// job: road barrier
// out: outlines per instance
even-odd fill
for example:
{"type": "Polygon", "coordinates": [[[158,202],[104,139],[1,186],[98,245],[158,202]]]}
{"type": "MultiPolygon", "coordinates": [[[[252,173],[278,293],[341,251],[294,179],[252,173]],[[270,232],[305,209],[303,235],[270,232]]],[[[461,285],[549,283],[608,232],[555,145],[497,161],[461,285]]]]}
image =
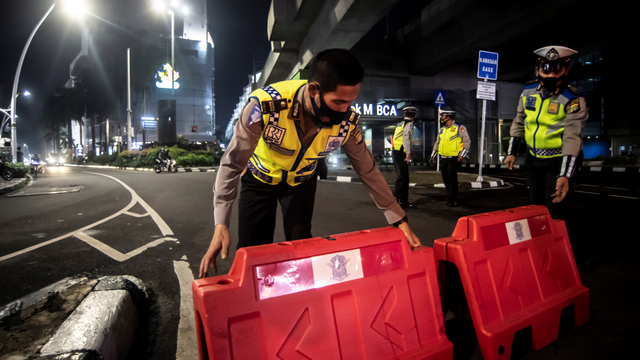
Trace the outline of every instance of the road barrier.
{"type": "Polygon", "coordinates": [[[200,359],[350,359],[453,359],[453,346],[445,334],[433,249],[426,247],[411,250],[402,231],[394,228],[383,228],[332,236],[327,238],[315,238],[239,249],[228,275],[195,280],[192,286],[200,359]]]}
{"type": "MultiPolygon", "coordinates": [[[[589,321],[589,290],[581,284],[564,221],[552,220],[545,206],[527,206],[504,211],[494,212],[460,218],[451,237],[435,240],[434,253],[440,268],[446,261],[454,264],[458,269],[484,360],[509,359],[515,333],[528,327],[531,332],[532,349],[538,350],[557,339],[562,310],[574,306],[574,325],[581,325],[589,321]]],[[[447,279],[439,278],[443,284],[447,279]]]]}

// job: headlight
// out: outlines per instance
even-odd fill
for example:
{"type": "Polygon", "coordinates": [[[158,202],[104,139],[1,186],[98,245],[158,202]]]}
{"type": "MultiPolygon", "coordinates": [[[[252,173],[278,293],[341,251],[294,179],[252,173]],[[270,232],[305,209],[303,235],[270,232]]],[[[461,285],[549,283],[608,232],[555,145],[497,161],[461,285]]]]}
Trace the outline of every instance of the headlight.
{"type": "Polygon", "coordinates": [[[64,162],[64,158],[60,157],[62,158],[59,158],[59,162],[62,163],[64,162]]]}

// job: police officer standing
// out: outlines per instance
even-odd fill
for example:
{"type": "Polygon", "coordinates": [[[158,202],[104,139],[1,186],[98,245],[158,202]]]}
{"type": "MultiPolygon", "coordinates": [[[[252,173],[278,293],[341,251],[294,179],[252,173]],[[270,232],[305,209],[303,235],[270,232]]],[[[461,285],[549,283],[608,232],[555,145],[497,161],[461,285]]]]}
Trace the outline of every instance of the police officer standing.
{"type": "Polygon", "coordinates": [[[588,116],[588,97],[578,89],[570,85],[567,76],[570,69],[570,57],[578,52],[564,46],[547,46],[534,51],[538,58],[534,69],[537,79],[526,84],[518,104],[517,115],[514,119],[510,131],[511,138],[505,163],[508,169],[512,169],[516,159],[515,153],[523,136],[528,149],[525,161],[526,176],[532,204],[547,206],[553,218],[564,219],[568,208],[570,183],[576,168],[580,168],[582,161],[582,132],[588,116]]]}
{"type": "Polygon", "coordinates": [[[471,143],[471,140],[465,127],[454,120],[453,118],[455,111],[440,111],[440,119],[441,127],[432,152],[430,162],[433,165],[438,154],[440,155],[440,168],[443,180],[447,191],[448,199],[447,205],[451,207],[457,206],[458,184],[457,172],[461,162],[468,155],[471,143]]]}
{"type": "Polygon", "coordinates": [[[397,174],[394,190],[394,195],[400,205],[403,209],[414,206],[408,203],[409,180],[409,169],[408,165],[411,160],[412,155],[410,146],[414,126],[413,122],[418,113],[417,108],[411,106],[403,108],[404,117],[402,122],[398,123],[395,130],[393,140],[393,148],[392,153],[395,170],[397,174]]]}

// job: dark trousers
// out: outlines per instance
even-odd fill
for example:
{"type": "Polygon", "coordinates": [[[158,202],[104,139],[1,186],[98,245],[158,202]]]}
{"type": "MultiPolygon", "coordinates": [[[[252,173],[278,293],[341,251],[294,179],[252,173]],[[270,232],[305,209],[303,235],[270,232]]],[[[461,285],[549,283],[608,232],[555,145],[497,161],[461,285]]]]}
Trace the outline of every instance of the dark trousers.
{"type": "MultiPolygon", "coordinates": [[[[547,159],[539,159],[528,153],[525,160],[525,166],[526,176],[530,197],[531,204],[546,206],[548,209],[552,218],[557,219],[566,220],[570,198],[572,197],[574,176],[570,181],[569,191],[564,200],[559,203],[553,203],[551,195],[556,192],[555,188],[562,161],[562,157],[547,159]]],[[[581,153],[576,160],[575,168],[577,169],[581,166],[583,157],[581,153]]]]}
{"type": "Polygon", "coordinates": [[[311,238],[311,225],[317,181],[315,177],[296,186],[290,186],[285,183],[274,185],[263,184],[248,171],[241,179],[242,183],[239,202],[239,237],[238,248],[272,243],[275,229],[277,205],[280,203],[283,220],[283,224],[286,241],[311,238]]]}
{"type": "Polygon", "coordinates": [[[456,157],[449,158],[440,158],[440,169],[442,176],[442,178],[446,188],[449,202],[457,202],[458,190],[458,178],[457,173],[460,163],[456,157]]]}
{"type": "Polygon", "coordinates": [[[404,206],[408,205],[409,179],[409,169],[408,164],[405,160],[407,154],[402,150],[393,150],[392,154],[395,170],[397,174],[397,178],[395,184],[393,193],[397,200],[399,204],[404,206]]]}

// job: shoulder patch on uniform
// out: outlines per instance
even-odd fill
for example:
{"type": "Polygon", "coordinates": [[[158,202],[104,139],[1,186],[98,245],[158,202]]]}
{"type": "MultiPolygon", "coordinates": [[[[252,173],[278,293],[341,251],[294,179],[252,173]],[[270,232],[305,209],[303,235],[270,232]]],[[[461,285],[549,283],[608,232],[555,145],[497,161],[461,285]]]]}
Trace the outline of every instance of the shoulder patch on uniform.
{"type": "Polygon", "coordinates": [[[580,103],[579,99],[574,99],[576,100],[572,100],[569,104],[570,113],[574,113],[580,111],[580,103]]]}
{"type": "Polygon", "coordinates": [[[255,104],[251,112],[247,121],[247,126],[249,126],[255,123],[262,121],[262,111],[259,105],[255,104]]]}

